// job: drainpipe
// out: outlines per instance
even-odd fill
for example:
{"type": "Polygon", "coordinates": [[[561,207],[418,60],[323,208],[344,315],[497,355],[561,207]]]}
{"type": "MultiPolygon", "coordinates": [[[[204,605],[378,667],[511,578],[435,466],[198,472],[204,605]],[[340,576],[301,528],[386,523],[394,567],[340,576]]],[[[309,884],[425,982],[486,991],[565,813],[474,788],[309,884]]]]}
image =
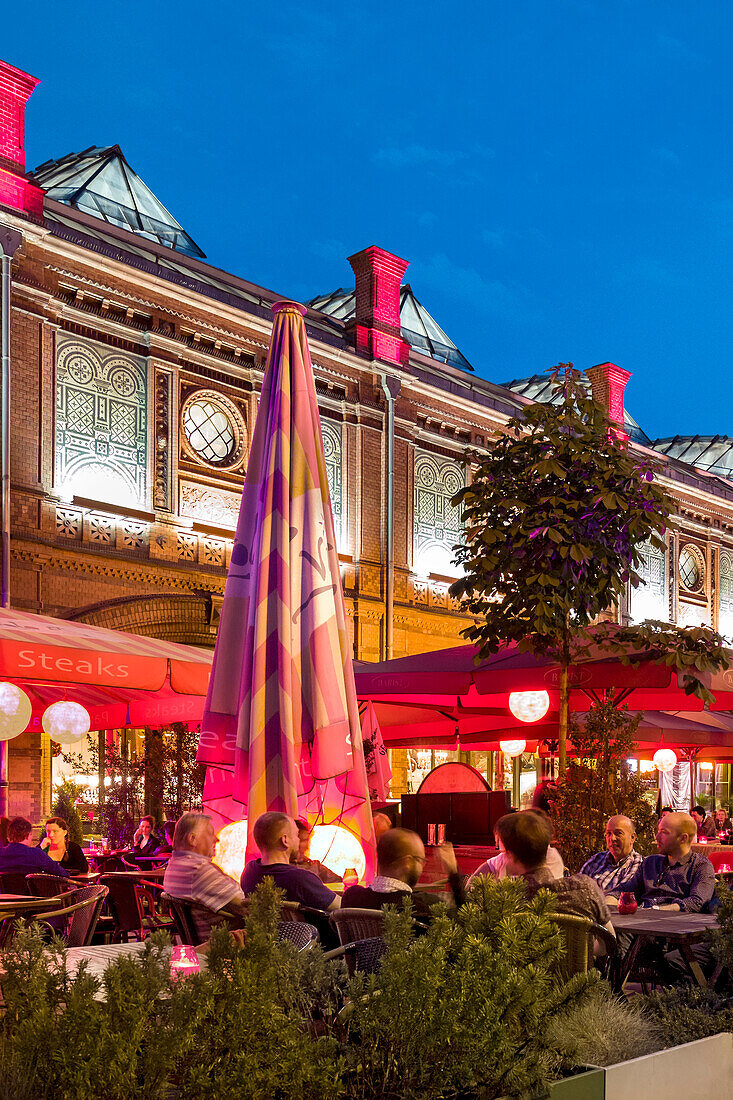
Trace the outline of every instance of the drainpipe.
{"type": "Polygon", "coordinates": [[[391,376],[382,375],[382,386],[386,400],[387,467],[386,502],[386,542],[385,565],[386,573],[385,596],[386,603],[385,636],[385,658],[390,661],[393,656],[394,565],[394,416],[395,400],[401,389],[401,381],[391,376]]]}
{"type": "MultiPolygon", "coordinates": [[[[21,234],[5,226],[0,226],[0,352],[1,356],[0,375],[0,511],[1,547],[0,606],[10,607],[10,371],[10,302],[12,257],[22,241],[21,234]]],[[[0,816],[8,816],[8,745],[4,741],[0,743],[0,816]]]]}

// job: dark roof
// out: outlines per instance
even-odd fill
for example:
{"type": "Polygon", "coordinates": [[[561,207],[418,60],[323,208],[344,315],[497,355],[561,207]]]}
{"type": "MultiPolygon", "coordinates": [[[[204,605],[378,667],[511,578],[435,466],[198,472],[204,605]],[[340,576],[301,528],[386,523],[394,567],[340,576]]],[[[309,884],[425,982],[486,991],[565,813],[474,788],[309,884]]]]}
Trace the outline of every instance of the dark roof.
{"type": "Polygon", "coordinates": [[[205,254],[128,164],[119,145],[107,147],[90,147],[82,152],[69,154],[59,159],[45,162],[32,172],[32,178],[51,198],[187,255],[204,258],[205,254]]]}
{"type": "MultiPolygon", "coordinates": [[[[400,291],[401,336],[414,350],[464,371],[474,371],[472,366],[416,297],[409,284],[403,284],[400,291]]],[[[307,303],[311,308],[343,321],[353,318],[355,311],[355,290],[351,288],[340,288],[334,292],[314,298],[307,303]]]]}
{"type": "MultiPolygon", "coordinates": [[[[558,403],[561,395],[552,393],[552,384],[548,374],[543,374],[521,379],[517,379],[501,384],[506,388],[522,395],[533,401],[558,403]]],[[[627,410],[624,409],[624,427],[631,440],[644,446],[652,446],[651,441],[627,410]]],[[[590,391],[590,380],[584,375],[580,381],[590,391]]]]}

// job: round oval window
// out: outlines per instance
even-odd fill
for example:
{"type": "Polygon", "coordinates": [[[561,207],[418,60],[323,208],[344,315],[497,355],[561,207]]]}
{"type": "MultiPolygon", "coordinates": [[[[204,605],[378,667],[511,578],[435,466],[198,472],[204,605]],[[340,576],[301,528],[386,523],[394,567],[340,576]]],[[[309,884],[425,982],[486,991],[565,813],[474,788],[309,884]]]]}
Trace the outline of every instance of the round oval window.
{"type": "Polygon", "coordinates": [[[695,592],[701,588],[704,577],[702,560],[692,548],[686,547],[681,550],[679,557],[679,574],[682,584],[688,591],[695,592]]]}
{"type": "Polygon", "coordinates": [[[191,402],[184,411],[183,426],[189,444],[204,461],[213,464],[220,464],[228,461],[235,450],[236,437],[234,425],[228,413],[216,402],[206,399],[199,399],[191,402]]]}

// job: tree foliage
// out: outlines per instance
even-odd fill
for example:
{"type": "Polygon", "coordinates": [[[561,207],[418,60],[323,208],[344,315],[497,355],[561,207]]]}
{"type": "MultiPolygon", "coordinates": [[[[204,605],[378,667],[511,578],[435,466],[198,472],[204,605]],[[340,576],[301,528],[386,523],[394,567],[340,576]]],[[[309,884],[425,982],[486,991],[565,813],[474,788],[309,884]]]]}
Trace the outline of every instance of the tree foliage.
{"type": "Polygon", "coordinates": [[[635,735],[641,716],[631,717],[626,707],[618,708],[612,699],[604,699],[593,703],[583,719],[571,718],[570,735],[575,754],[564,778],[560,779],[554,792],[551,810],[557,843],[566,865],[575,872],[591,854],[605,848],[605,829],[609,816],[623,813],[634,822],[637,834],[636,849],[645,855],[654,850],[656,819],[653,809],[644,797],[640,778],[629,771],[626,761],[636,750],[635,735]]]}
{"type": "Polygon", "coordinates": [[[587,626],[622,597],[627,582],[641,584],[641,547],[646,542],[663,549],[665,529],[672,511],[672,501],[654,479],[654,467],[647,458],[634,455],[624,441],[619,440],[604,410],[587,394],[571,364],[561,364],[551,373],[557,403],[535,403],[507,423],[505,433],[492,443],[489,453],[470,456],[476,465],[470,482],[453,498],[461,507],[466,529],[465,542],[457,548],[457,559],[465,571],[451,591],[466,597],[468,609],[478,620],[465,631],[485,656],[512,640],[537,652],[557,652],[569,658],[570,639],[578,629],[587,626]]]}
{"type": "Polygon", "coordinates": [[[72,780],[67,779],[56,787],[54,801],[52,807],[52,815],[63,818],[67,822],[69,829],[69,840],[81,845],[83,841],[83,827],[81,817],[76,806],[77,800],[86,792],[84,788],[72,780]]]}

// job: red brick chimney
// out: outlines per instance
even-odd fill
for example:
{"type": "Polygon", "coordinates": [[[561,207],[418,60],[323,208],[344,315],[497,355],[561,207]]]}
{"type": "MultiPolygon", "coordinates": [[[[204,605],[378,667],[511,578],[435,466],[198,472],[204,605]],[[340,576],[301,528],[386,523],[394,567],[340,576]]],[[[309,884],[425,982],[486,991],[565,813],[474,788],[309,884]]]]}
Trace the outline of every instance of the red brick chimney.
{"type": "Polygon", "coordinates": [[[609,418],[617,427],[616,436],[621,439],[628,440],[628,435],[625,430],[624,399],[624,389],[632,374],[609,361],[589,368],[586,372],[591,384],[592,394],[594,400],[605,409],[609,418]]]}
{"type": "Polygon", "coordinates": [[[385,360],[402,366],[408,362],[410,347],[401,337],[400,316],[400,294],[401,280],[409,262],[401,259],[376,246],[372,246],[348,258],[355,275],[356,293],[355,317],[348,327],[355,329],[357,351],[371,358],[385,360]]]}
{"type": "Polygon", "coordinates": [[[5,62],[0,60],[0,204],[37,217],[43,216],[43,191],[28,180],[25,174],[25,108],[27,101],[39,81],[35,78],[5,62]]]}

